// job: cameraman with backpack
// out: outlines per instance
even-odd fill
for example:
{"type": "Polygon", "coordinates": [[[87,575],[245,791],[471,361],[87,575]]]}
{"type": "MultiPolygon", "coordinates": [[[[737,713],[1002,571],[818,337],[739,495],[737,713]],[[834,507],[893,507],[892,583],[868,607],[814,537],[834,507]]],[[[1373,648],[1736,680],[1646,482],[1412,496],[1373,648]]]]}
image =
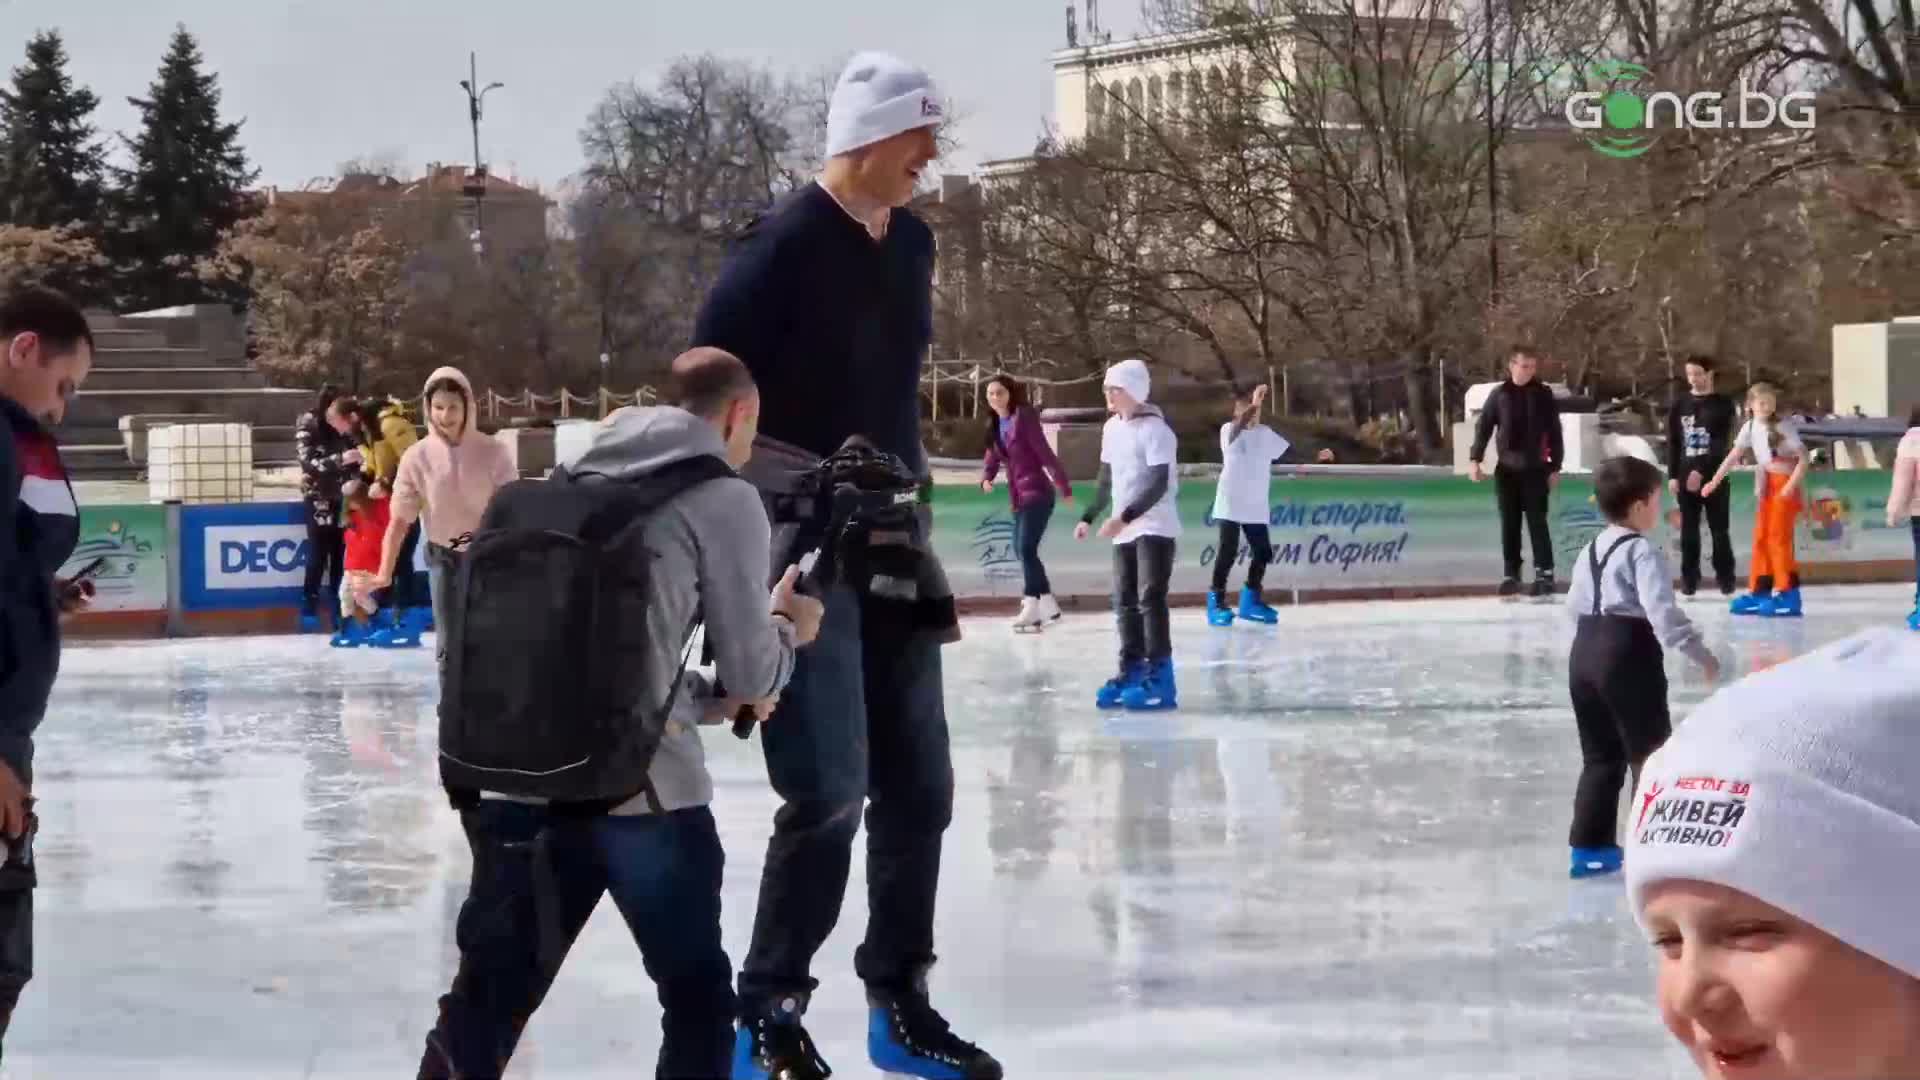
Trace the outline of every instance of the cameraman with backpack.
{"type": "Polygon", "coordinates": [[[601,422],[582,457],[544,481],[518,481],[496,494],[470,544],[454,551],[447,589],[441,725],[441,777],[461,815],[473,854],[473,879],[456,928],[462,959],[417,1073],[422,1078],[502,1076],[521,1033],[602,894],[611,893],[656,984],[663,1012],[658,1078],[713,1078],[728,1075],[736,1005],[719,922],[724,854],[709,805],[714,791],[696,725],[721,722],[745,707],[764,720],[794,671],[795,652],[817,636],[823,612],[819,602],[794,592],[794,573],[764,593],[771,530],[756,490],[733,472],[749,459],[759,419],[759,393],[742,362],[719,349],[698,349],[674,361],[675,407],[620,409],[601,422]],[[703,621],[713,646],[716,680],[686,670],[692,630],[703,621]],[[744,699],[714,700],[716,681],[744,699]]]}

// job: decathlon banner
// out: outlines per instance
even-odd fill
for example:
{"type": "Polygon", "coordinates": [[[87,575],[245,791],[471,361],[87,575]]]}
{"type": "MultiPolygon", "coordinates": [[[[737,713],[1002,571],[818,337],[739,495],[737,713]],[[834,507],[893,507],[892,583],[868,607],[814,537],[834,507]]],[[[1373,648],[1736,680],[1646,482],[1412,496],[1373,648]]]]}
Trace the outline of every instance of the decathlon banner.
{"type": "MultiPolygon", "coordinates": [[[[1450,475],[1379,477],[1305,472],[1274,477],[1268,522],[1276,558],[1265,579],[1269,590],[1296,590],[1302,593],[1485,586],[1496,583],[1503,570],[1494,486],[1450,475]]],[[[1864,471],[1811,473],[1797,543],[1803,564],[1898,563],[1913,559],[1910,532],[1884,526],[1888,473],[1864,471]]],[[[935,545],[960,596],[1017,596],[1023,588],[1013,518],[1003,486],[990,495],[973,486],[940,486],[934,495],[935,545]]],[[[1071,534],[1093,485],[1078,484],[1079,503],[1058,503],[1039,550],[1056,594],[1097,595],[1111,588],[1111,543],[1096,537],[1076,542],[1071,534]]],[[[1217,555],[1218,529],[1209,515],[1215,492],[1211,481],[1182,479],[1178,499],[1183,527],[1172,591],[1190,593],[1207,591],[1217,555]]],[[[1558,576],[1567,581],[1576,554],[1603,526],[1587,475],[1568,475],[1554,492],[1549,510],[1558,576]]],[[[1748,474],[1730,477],[1735,560],[1743,577],[1748,566],[1755,499],[1748,474]]],[[[1678,569],[1678,534],[1663,528],[1660,538],[1678,569]]],[[[1710,566],[1711,540],[1703,534],[1703,562],[1710,566]]],[[[1531,573],[1532,551],[1523,536],[1523,552],[1531,573]]],[[[1229,585],[1237,590],[1243,579],[1237,567],[1229,585]]],[[[1249,557],[1242,543],[1237,562],[1249,557]]]]}
{"type": "Polygon", "coordinates": [[[181,602],[186,611],[225,610],[298,605],[309,553],[303,506],[297,502],[186,506],[180,511],[181,602]]]}

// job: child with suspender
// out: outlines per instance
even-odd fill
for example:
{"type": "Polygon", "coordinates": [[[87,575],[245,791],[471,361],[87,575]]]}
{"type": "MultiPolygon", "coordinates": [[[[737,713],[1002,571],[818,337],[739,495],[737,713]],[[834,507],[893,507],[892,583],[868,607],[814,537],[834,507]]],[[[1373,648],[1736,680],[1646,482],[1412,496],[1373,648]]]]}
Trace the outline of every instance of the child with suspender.
{"type": "Polygon", "coordinates": [[[1576,793],[1571,837],[1571,875],[1577,878],[1619,871],[1623,862],[1616,829],[1621,786],[1671,734],[1663,645],[1684,653],[1716,681],[1720,663],[1678,605],[1667,560],[1645,534],[1659,522],[1663,477],[1655,465],[1623,456],[1603,462],[1594,473],[1595,499],[1609,524],[1573,563],[1568,604],[1578,623],[1569,664],[1569,686],[1581,743],[1583,767],[1576,793]]]}

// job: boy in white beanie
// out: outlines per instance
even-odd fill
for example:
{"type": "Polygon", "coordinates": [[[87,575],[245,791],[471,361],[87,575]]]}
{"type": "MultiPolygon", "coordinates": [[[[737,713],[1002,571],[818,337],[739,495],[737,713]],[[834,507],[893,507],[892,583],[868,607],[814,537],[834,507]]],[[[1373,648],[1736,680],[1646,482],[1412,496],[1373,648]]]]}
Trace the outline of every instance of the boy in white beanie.
{"type": "Polygon", "coordinates": [[[1098,516],[1114,501],[1120,508],[1098,531],[1114,543],[1114,608],[1120,637],[1119,670],[1097,693],[1096,702],[1100,709],[1163,710],[1178,707],[1172,656],[1168,592],[1180,526],[1177,510],[1176,437],[1159,409],[1149,404],[1151,376],[1142,360],[1128,359],[1112,366],[1106,373],[1104,391],[1112,416],[1103,429],[1097,491],[1076,529],[1076,538],[1085,540],[1098,516]]]}
{"type": "MultiPolygon", "coordinates": [[[[943,835],[952,815],[953,774],[939,651],[947,637],[941,627],[898,628],[888,605],[843,584],[822,597],[827,612],[818,643],[798,656],[793,680],[761,736],[771,784],[782,800],[767,849],[752,940],[738,979],[740,1012],[733,1080],[815,1080],[829,1073],[802,1021],[816,986],[810,963],[837,924],[847,886],[854,839],[865,816],[869,921],[853,967],[868,991],[868,1056],[880,1071],[923,1077],[998,1080],[1003,1070],[991,1055],[955,1034],[927,998],[943,835]]],[[[863,52],[850,60],[830,99],[826,165],[820,177],[780,201],[745,231],[697,319],[693,345],[718,347],[744,361],[762,393],[757,460],[818,460],[858,435],[927,477],[917,388],[932,335],[934,234],[907,206],[936,148],[944,111],[925,71],[885,53],[863,52]]],[[[816,526],[776,514],[776,536],[816,526]]],[[[780,570],[802,552],[776,551],[780,570]]]]}
{"type": "Polygon", "coordinates": [[[1864,633],[1763,672],[1723,691],[1698,708],[1645,768],[1635,802],[1625,870],[1632,909],[1658,952],[1658,1001],[1665,1024],[1708,1077],[1765,1077],[1771,1080],[1909,1080],[1920,1075],[1920,924],[1913,916],[1920,885],[1920,658],[1920,638],[1901,629],[1864,633]]]}
{"type": "Polygon", "coordinates": [[[1671,733],[1663,646],[1680,652],[1717,680],[1720,664],[1677,602],[1670,566],[1647,535],[1659,522],[1664,478],[1657,467],[1633,457],[1618,457],[1602,462],[1593,474],[1594,498],[1609,525],[1577,556],[1567,604],[1578,625],[1569,659],[1569,684],[1583,759],[1570,832],[1571,874],[1576,879],[1619,871],[1622,851],[1616,842],[1620,788],[1671,733]]]}

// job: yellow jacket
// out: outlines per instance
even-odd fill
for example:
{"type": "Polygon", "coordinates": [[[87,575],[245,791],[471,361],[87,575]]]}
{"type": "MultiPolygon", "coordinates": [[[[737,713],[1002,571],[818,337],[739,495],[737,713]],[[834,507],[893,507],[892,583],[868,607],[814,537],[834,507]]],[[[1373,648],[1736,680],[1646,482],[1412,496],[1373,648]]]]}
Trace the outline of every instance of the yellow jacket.
{"type": "Polygon", "coordinates": [[[378,481],[391,490],[394,484],[400,460],[406,450],[418,441],[418,432],[405,404],[396,400],[389,403],[379,414],[380,437],[375,441],[362,447],[363,471],[369,478],[378,481]]]}

